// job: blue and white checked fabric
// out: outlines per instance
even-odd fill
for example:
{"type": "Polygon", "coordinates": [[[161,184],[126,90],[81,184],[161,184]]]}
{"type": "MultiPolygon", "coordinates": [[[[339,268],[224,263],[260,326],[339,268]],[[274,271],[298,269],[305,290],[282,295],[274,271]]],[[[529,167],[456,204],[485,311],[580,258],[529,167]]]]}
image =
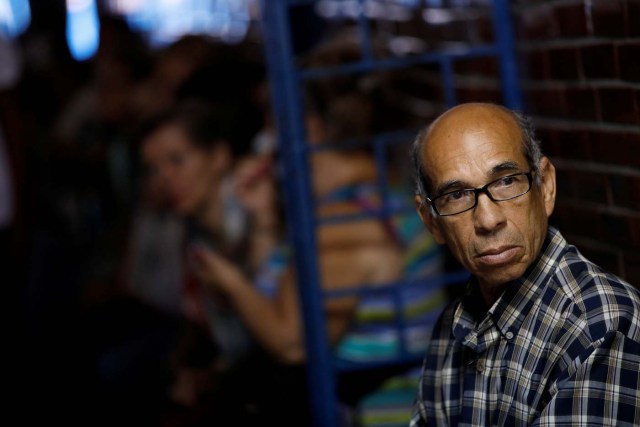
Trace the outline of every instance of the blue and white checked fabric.
{"type": "Polygon", "coordinates": [[[496,303],[486,312],[476,306],[481,299],[476,285],[472,280],[465,295],[446,309],[436,325],[427,352],[410,427],[441,426],[640,426],[640,293],[636,288],[588,261],[551,226],[540,255],[521,278],[511,283],[496,303]]]}

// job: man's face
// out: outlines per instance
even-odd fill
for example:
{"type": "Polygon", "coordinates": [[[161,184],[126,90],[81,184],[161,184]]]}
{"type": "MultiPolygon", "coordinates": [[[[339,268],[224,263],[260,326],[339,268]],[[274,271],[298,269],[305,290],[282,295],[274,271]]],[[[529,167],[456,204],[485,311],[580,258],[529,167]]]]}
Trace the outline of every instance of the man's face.
{"type": "MultiPolygon", "coordinates": [[[[453,216],[433,216],[427,203],[419,207],[420,216],[439,243],[446,243],[454,255],[479,281],[480,285],[486,288],[498,288],[507,282],[520,277],[538,254],[546,234],[549,216],[553,210],[555,195],[555,171],[548,159],[544,158],[541,165],[542,185],[538,186],[533,182],[530,192],[512,200],[494,202],[485,194],[480,194],[475,208],[453,216]]],[[[433,187],[428,190],[431,198],[458,189],[482,187],[489,182],[508,175],[531,170],[522,150],[520,131],[512,117],[495,107],[467,105],[451,111],[441,118],[428,135],[422,150],[422,162],[433,187]]]]}

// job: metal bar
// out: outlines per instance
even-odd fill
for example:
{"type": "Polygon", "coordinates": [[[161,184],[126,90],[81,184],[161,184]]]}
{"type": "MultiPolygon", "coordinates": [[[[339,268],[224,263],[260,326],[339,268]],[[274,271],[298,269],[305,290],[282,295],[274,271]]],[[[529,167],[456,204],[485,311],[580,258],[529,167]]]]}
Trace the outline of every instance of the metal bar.
{"type": "Polygon", "coordinates": [[[441,76],[443,83],[443,94],[445,102],[448,108],[450,108],[457,104],[457,98],[455,90],[454,81],[454,73],[451,58],[443,57],[440,62],[441,70],[441,76]]]}
{"type": "Polygon", "coordinates": [[[311,198],[311,180],[309,175],[308,154],[306,147],[302,96],[295,66],[289,23],[288,8],[284,1],[262,0],[261,6],[264,31],[267,64],[270,76],[272,102],[281,152],[283,156],[283,173],[287,178],[283,183],[287,219],[291,225],[290,239],[295,247],[294,258],[299,295],[303,314],[307,361],[306,366],[309,383],[310,403],[315,427],[337,427],[337,413],[332,358],[328,347],[319,269],[317,262],[315,226],[315,212],[311,198]]]}
{"type": "Polygon", "coordinates": [[[503,101],[506,106],[513,109],[520,110],[523,106],[521,90],[519,82],[519,78],[510,10],[509,0],[494,0],[493,11],[493,23],[494,33],[496,38],[495,42],[497,46],[500,66],[501,80],[501,85],[503,96],[503,101]]]}
{"type": "Polygon", "coordinates": [[[365,4],[365,0],[358,0],[358,6],[359,6],[357,23],[359,35],[361,40],[363,53],[362,57],[364,62],[368,64],[374,60],[373,48],[371,38],[371,33],[368,20],[364,12],[365,4]]]}
{"type": "Polygon", "coordinates": [[[300,72],[300,77],[304,80],[316,80],[331,77],[365,72],[375,70],[385,70],[402,68],[420,64],[433,63],[439,63],[444,57],[458,59],[488,56],[494,56],[498,54],[498,48],[494,45],[485,45],[481,46],[466,46],[465,48],[437,51],[409,57],[388,58],[376,60],[369,62],[360,61],[356,62],[342,64],[338,66],[327,68],[318,67],[305,69],[300,72]]]}

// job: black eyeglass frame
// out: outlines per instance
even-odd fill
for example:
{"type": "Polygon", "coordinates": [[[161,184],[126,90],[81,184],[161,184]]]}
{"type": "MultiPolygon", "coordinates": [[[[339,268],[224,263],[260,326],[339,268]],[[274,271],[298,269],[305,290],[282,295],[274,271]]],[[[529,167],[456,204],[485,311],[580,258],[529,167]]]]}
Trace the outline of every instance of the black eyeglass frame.
{"type": "Polygon", "coordinates": [[[432,199],[426,196],[426,201],[430,204],[435,213],[439,216],[451,216],[460,214],[473,209],[477,206],[479,194],[483,193],[487,195],[492,202],[499,202],[513,200],[526,194],[530,191],[533,184],[533,178],[534,170],[530,170],[529,172],[521,172],[501,177],[488,183],[481,187],[461,189],[448,192],[440,195],[432,199]],[[518,195],[505,199],[495,199],[488,190],[489,186],[503,179],[518,176],[523,175],[527,177],[529,185],[526,191],[518,195]],[[453,193],[459,192],[462,191],[474,191],[474,202],[472,206],[459,212],[448,214],[441,214],[438,210],[434,202],[438,199],[453,193]]]}

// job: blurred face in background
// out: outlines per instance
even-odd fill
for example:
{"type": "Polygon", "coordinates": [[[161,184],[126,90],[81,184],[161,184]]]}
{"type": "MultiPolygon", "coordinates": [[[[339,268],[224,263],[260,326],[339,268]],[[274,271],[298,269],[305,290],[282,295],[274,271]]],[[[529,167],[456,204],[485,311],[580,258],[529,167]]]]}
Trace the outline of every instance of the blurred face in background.
{"type": "Polygon", "coordinates": [[[211,148],[204,148],[193,143],[185,131],[177,124],[170,123],[160,127],[147,136],[142,142],[142,161],[147,171],[148,187],[153,189],[155,194],[168,204],[169,208],[176,213],[183,216],[194,216],[205,210],[210,203],[217,198],[219,188],[228,160],[228,155],[225,144],[218,144],[211,148]]]}

